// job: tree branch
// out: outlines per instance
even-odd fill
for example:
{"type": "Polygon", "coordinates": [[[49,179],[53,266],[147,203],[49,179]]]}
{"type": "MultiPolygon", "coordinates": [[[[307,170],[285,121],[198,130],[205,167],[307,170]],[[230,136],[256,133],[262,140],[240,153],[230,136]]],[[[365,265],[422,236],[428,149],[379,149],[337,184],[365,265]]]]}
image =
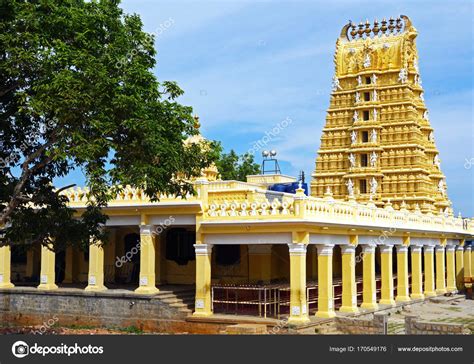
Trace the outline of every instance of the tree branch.
{"type": "Polygon", "coordinates": [[[39,147],[36,151],[29,155],[21,165],[21,170],[22,172],[18,182],[15,186],[12,195],[8,204],[1,212],[0,219],[0,226],[5,225],[7,221],[15,209],[19,205],[24,187],[31,175],[39,169],[47,165],[52,159],[51,157],[46,157],[43,161],[38,163],[30,168],[29,166],[36,158],[40,157],[43,152],[49,147],[53,144],[53,140],[51,140],[39,147]]]}

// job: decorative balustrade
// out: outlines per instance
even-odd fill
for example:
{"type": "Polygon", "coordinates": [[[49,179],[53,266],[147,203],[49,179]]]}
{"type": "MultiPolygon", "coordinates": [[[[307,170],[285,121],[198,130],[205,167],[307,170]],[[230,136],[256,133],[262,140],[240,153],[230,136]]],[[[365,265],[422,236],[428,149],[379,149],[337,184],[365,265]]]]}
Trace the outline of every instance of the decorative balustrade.
{"type": "Polygon", "coordinates": [[[261,186],[257,184],[251,184],[246,182],[238,181],[230,180],[232,181],[214,181],[209,183],[209,191],[219,191],[236,190],[240,189],[245,190],[249,190],[253,188],[261,188],[261,186]]]}
{"type": "Polygon", "coordinates": [[[294,207],[292,201],[284,200],[281,203],[277,198],[272,201],[266,200],[247,203],[246,202],[242,203],[234,202],[229,203],[225,202],[220,204],[213,202],[208,207],[206,215],[210,218],[235,217],[243,218],[270,217],[272,218],[285,216],[288,217],[294,217],[294,207]]]}
{"type": "MultiPolygon", "coordinates": [[[[142,203],[158,205],[163,202],[180,204],[186,201],[203,202],[204,218],[210,220],[257,220],[302,219],[322,223],[369,226],[378,227],[398,227],[408,229],[474,234],[474,220],[450,216],[443,214],[435,215],[431,213],[424,214],[420,211],[395,210],[389,205],[383,208],[377,207],[372,203],[364,204],[348,201],[335,200],[331,198],[318,198],[266,190],[258,187],[258,185],[235,181],[219,181],[209,183],[207,202],[201,200],[202,196],[189,195],[183,198],[167,195],[160,196],[160,200],[152,203],[142,190],[127,186],[119,191],[109,205],[134,205],[142,203]]],[[[89,189],[78,187],[66,190],[61,193],[69,199],[71,206],[85,206],[89,197],[89,189]]]]}
{"type": "MultiPolygon", "coordinates": [[[[335,200],[310,197],[303,197],[304,218],[309,221],[337,224],[364,225],[377,227],[404,228],[434,231],[447,231],[461,233],[474,232],[472,221],[466,220],[467,224],[463,224],[463,219],[451,216],[424,214],[419,211],[411,212],[407,210],[395,210],[391,207],[380,208],[372,204],[364,204],[335,200]]],[[[241,219],[267,220],[283,218],[294,219],[302,217],[297,213],[295,195],[285,194],[283,201],[276,199],[251,202],[224,201],[212,201],[205,209],[205,217],[210,220],[241,219]]]]}
{"type": "MultiPolygon", "coordinates": [[[[124,202],[129,203],[151,203],[150,198],[140,189],[127,186],[118,192],[113,200],[108,203],[111,204],[123,204],[124,202]]],[[[71,204],[76,205],[86,205],[90,197],[90,192],[89,188],[75,187],[77,188],[71,188],[61,192],[61,195],[66,196],[71,204]]],[[[180,202],[178,201],[196,200],[195,196],[188,194],[183,198],[170,195],[160,194],[158,202],[154,202],[157,204],[161,201],[173,201],[180,202]]]]}

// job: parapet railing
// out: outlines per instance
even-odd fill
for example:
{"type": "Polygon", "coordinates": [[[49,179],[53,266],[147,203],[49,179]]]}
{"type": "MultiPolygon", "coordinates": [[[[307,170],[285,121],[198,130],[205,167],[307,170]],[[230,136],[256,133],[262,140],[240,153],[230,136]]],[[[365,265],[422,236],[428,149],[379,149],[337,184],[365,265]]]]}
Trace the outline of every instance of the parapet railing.
{"type": "MultiPolygon", "coordinates": [[[[130,203],[151,203],[149,198],[142,189],[135,188],[127,186],[117,193],[115,197],[109,204],[120,204],[125,202],[130,203]]],[[[74,187],[61,192],[61,195],[66,196],[71,204],[86,204],[90,197],[90,191],[88,188],[74,187]]],[[[159,196],[159,202],[156,202],[157,204],[162,201],[190,201],[197,200],[197,197],[191,194],[188,194],[184,197],[179,197],[172,195],[163,194],[159,196]]]]}
{"type": "Polygon", "coordinates": [[[342,201],[325,198],[319,198],[278,193],[281,198],[275,198],[266,191],[256,191],[263,198],[243,201],[232,200],[232,193],[227,200],[211,200],[205,208],[205,217],[211,220],[226,219],[269,220],[278,218],[293,219],[299,218],[317,222],[336,224],[365,225],[384,227],[398,227],[468,234],[474,234],[474,224],[472,219],[465,219],[444,214],[436,215],[432,213],[423,214],[420,210],[410,212],[406,209],[394,210],[389,203],[384,207],[376,207],[373,203],[365,204],[357,203],[353,201],[342,201]]]}
{"type": "MultiPolygon", "coordinates": [[[[203,203],[204,218],[211,220],[228,219],[251,220],[290,219],[302,219],[322,223],[387,227],[400,227],[411,229],[457,233],[474,235],[474,220],[457,217],[444,213],[436,214],[431,213],[423,214],[420,210],[410,211],[406,209],[394,210],[389,203],[384,207],[376,207],[373,203],[363,204],[352,201],[335,200],[330,197],[323,198],[309,197],[302,194],[292,194],[281,192],[265,190],[257,185],[238,181],[217,181],[209,183],[207,204],[199,190],[197,195],[189,194],[183,198],[170,195],[161,195],[159,201],[152,204],[171,203],[180,204],[193,201],[203,203]]],[[[108,205],[139,204],[150,204],[151,202],[142,189],[125,186],[108,205]]],[[[72,206],[85,206],[89,197],[89,188],[76,187],[65,190],[60,193],[68,198],[72,206]]]]}

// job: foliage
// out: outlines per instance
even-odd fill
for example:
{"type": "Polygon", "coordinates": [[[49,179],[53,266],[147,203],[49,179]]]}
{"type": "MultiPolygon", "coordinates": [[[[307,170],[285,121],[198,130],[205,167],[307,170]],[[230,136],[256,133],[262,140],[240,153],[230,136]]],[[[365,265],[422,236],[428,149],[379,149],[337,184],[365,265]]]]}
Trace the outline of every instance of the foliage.
{"type": "Polygon", "coordinates": [[[231,180],[246,181],[246,176],[251,175],[260,174],[260,165],[254,162],[254,157],[251,153],[246,153],[239,156],[233,149],[228,153],[223,153],[221,148],[221,152],[218,160],[216,164],[222,180],[231,180]]]}
{"type": "Polygon", "coordinates": [[[104,223],[106,218],[101,211],[120,186],[129,185],[143,189],[153,201],[162,193],[181,196],[194,191],[189,181],[215,160],[214,144],[206,146],[183,142],[196,133],[191,107],[181,105],[177,99],[183,92],[175,82],[159,81],[152,71],[156,64],[153,38],[142,30],[142,22],[138,16],[124,14],[117,0],[48,0],[38,1],[0,0],[0,150],[0,226],[7,226],[2,244],[25,244],[54,242],[55,250],[62,244],[86,244],[104,237],[97,225],[104,223]],[[66,200],[54,182],[76,169],[83,170],[90,192],[88,206],[80,218],[66,206],[66,200]]]}

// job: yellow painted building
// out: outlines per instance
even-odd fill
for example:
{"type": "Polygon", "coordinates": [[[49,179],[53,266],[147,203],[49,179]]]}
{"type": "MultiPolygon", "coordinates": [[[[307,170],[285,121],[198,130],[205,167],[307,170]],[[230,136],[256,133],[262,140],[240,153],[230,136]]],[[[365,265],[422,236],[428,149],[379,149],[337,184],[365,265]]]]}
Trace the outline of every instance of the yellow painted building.
{"type": "MultiPolygon", "coordinates": [[[[377,30],[377,25],[345,26],[337,42],[335,79],[331,104],[312,183],[312,196],[307,196],[301,186],[293,193],[270,191],[268,185],[297,181],[290,177],[278,174],[249,176],[247,182],[218,180],[215,168],[208,168],[194,183],[196,194],[180,198],[162,195],[158,202],[151,202],[141,190],[128,187],[118,194],[105,210],[109,218],[104,228],[109,232],[108,240],[85,251],[68,248],[65,252],[54,252],[45,247],[34,247],[25,252],[11,251],[10,247],[0,247],[0,289],[15,289],[15,285],[34,284],[43,290],[55,290],[72,286],[94,291],[121,288],[134,289],[137,295],[155,295],[163,285],[192,285],[195,289],[194,316],[206,318],[218,312],[225,313],[238,306],[241,314],[258,314],[262,316],[287,316],[290,324],[307,323],[311,317],[332,318],[339,312],[355,313],[464,289],[473,281],[471,242],[474,235],[474,220],[452,216],[447,196],[437,187],[444,178],[434,160],[437,155],[422,100],[419,76],[416,65],[415,31],[408,18],[403,17],[377,30]],[[348,166],[348,155],[353,154],[358,162],[362,153],[378,155],[375,166],[348,166]],[[364,178],[369,181],[374,177],[378,185],[371,193],[362,193],[360,181],[364,178]],[[369,120],[353,118],[355,111],[362,115],[369,110],[369,120]],[[365,133],[373,130],[376,135],[367,143],[365,133]],[[346,193],[349,179],[353,182],[352,193],[346,193]],[[354,102],[357,91],[364,101],[354,102]],[[377,110],[380,119],[373,119],[373,110],[377,110]],[[352,131],[357,135],[351,143],[352,131]]],[[[79,215],[86,207],[88,192],[85,188],[74,188],[63,192],[79,215]]]]}

